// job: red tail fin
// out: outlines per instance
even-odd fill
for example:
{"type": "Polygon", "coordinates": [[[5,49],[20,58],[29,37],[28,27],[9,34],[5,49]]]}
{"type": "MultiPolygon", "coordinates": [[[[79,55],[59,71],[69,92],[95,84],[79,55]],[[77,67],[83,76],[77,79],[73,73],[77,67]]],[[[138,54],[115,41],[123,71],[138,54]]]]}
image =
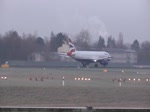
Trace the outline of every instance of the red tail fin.
{"type": "Polygon", "coordinates": [[[68,38],[69,40],[69,53],[68,51],[67,55],[70,56],[73,54],[74,51],[75,53],[76,49],[70,38],[68,38]]]}
{"type": "Polygon", "coordinates": [[[67,54],[69,56],[70,56],[74,53],[72,52],[75,52],[75,49],[70,50],[67,54]]]}

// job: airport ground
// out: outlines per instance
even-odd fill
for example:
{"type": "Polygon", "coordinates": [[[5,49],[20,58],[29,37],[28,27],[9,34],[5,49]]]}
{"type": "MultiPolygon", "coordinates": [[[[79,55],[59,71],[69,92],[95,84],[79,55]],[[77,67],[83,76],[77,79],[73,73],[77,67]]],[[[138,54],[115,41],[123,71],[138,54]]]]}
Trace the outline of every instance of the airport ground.
{"type": "Polygon", "coordinates": [[[55,68],[13,68],[0,68],[0,107],[10,107],[14,106],[23,107],[82,107],[91,106],[97,108],[150,108],[150,69],[135,69],[113,68],[55,68]]]}

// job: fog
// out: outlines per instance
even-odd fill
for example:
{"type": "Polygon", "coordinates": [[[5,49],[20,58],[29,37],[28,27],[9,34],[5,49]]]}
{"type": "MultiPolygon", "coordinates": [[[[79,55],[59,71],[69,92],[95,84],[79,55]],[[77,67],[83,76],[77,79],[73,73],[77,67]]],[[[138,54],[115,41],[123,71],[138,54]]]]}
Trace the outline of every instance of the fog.
{"type": "Polygon", "coordinates": [[[42,37],[49,37],[52,30],[55,33],[62,32],[66,33],[72,38],[79,33],[82,29],[86,29],[90,32],[92,40],[97,40],[99,35],[100,35],[107,39],[108,36],[111,35],[116,39],[118,39],[119,32],[123,32],[124,41],[132,43],[136,38],[140,41],[150,40],[150,21],[149,23],[150,17],[150,1],[148,0],[91,0],[0,0],[0,33],[3,34],[10,30],[16,30],[19,34],[26,33],[32,33],[42,37]]]}

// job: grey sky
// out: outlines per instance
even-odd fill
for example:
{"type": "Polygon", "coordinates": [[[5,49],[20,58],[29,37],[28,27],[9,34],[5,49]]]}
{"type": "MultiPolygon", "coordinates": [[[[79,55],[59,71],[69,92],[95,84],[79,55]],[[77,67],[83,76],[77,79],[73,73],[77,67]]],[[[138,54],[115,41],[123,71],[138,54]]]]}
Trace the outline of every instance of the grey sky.
{"type": "Polygon", "coordinates": [[[98,35],[102,35],[106,38],[107,36],[112,35],[117,40],[119,32],[122,32],[124,37],[124,41],[132,43],[136,38],[140,41],[150,40],[150,0],[0,0],[0,33],[3,34],[10,30],[15,30],[22,34],[23,32],[28,33],[36,33],[42,37],[48,37],[51,31],[54,31],[54,33],[63,32],[67,33],[69,36],[73,37],[77,34],[83,29],[88,29],[92,36],[90,37],[94,40],[98,39],[98,35]]]}

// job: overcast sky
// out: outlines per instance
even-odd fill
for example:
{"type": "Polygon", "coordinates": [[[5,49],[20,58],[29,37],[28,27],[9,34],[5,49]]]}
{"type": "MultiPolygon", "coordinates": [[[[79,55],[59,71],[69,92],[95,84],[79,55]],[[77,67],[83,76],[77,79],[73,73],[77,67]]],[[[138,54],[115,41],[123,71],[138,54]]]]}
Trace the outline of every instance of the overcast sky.
{"type": "Polygon", "coordinates": [[[98,36],[101,35],[106,38],[111,35],[116,39],[118,39],[119,32],[123,32],[124,41],[131,43],[136,39],[140,41],[144,41],[146,40],[150,41],[150,0],[0,0],[0,34],[5,34],[5,32],[12,30],[17,30],[21,36],[23,32],[26,33],[30,33],[34,34],[35,32],[38,36],[45,37],[49,37],[52,30],[55,33],[62,32],[66,33],[73,38],[77,34],[83,29],[88,29],[91,35],[91,38],[94,40],[98,39],[98,36]]]}

